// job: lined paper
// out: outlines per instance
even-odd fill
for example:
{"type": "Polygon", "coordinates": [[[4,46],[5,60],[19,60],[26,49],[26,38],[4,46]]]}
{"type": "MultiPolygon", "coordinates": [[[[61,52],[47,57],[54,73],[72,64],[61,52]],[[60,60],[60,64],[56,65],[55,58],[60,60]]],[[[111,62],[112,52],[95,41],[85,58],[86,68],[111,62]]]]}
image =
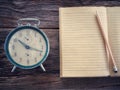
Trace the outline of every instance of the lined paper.
{"type": "Polygon", "coordinates": [[[99,8],[93,7],[73,7],[71,8],[60,8],[60,30],[60,61],[61,67],[60,69],[61,77],[89,77],[104,76],[108,76],[109,74],[107,56],[105,50],[105,48],[98,25],[95,18],[96,10],[98,10],[102,19],[103,26],[107,36],[107,23],[106,8],[102,7],[97,7],[99,8]]]}
{"type": "Polygon", "coordinates": [[[112,70],[112,66],[110,66],[111,74],[113,76],[119,76],[120,74],[120,7],[107,7],[108,21],[108,28],[109,38],[111,45],[113,53],[113,55],[114,55],[118,70],[118,73],[114,73],[112,70]]]}

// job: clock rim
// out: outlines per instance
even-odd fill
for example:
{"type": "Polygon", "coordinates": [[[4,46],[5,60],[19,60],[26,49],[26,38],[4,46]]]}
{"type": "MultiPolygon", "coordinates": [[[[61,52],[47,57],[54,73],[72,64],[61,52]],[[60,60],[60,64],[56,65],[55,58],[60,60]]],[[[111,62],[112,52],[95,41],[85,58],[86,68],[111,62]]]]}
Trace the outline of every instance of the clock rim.
{"type": "Polygon", "coordinates": [[[32,26],[22,26],[18,27],[11,31],[7,36],[6,40],[5,41],[4,48],[6,55],[8,59],[14,66],[24,69],[30,69],[35,68],[41,65],[47,58],[49,54],[50,48],[50,46],[49,41],[47,36],[42,30],[32,26]],[[46,52],[43,58],[37,63],[33,65],[27,66],[26,66],[19,64],[16,62],[15,61],[11,56],[9,52],[9,42],[12,36],[13,35],[18,31],[23,30],[24,29],[32,29],[38,32],[42,35],[45,40],[46,46],[46,52]]]}

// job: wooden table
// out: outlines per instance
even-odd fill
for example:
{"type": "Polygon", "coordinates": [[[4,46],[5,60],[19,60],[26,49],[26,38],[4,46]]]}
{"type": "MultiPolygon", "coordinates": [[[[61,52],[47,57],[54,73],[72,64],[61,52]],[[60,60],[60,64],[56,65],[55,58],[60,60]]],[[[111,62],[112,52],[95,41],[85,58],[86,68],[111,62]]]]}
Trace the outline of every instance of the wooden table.
{"type": "Polygon", "coordinates": [[[106,90],[106,89],[113,90],[111,89],[119,90],[120,86],[120,79],[119,77],[109,78],[111,77],[91,78],[65,78],[63,79],[59,77],[59,11],[58,13],[59,7],[78,6],[118,6],[120,5],[120,1],[118,0],[0,0],[0,90],[9,90],[7,89],[14,90],[19,90],[23,89],[28,90],[36,90],[36,89],[40,90],[49,89],[49,90],[62,89],[66,90],[68,89],[72,90],[77,89],[91,89],[106,90]],[[24,18],[22,17],[37,17],[41,20],[41,24],[40,27],[47,35],[50,41],[50,53],[44,65],[47,70],[47,72],[43,72],[40,67],[30,70],[24,70],[17,68],[17,70],[13,73],[10,72],[13,66],[7,59],[5,55],[4,49],[4,43],[5,39],[9,32],[17,26],[17,25],[16,21],[20,18],[24,18]]]}

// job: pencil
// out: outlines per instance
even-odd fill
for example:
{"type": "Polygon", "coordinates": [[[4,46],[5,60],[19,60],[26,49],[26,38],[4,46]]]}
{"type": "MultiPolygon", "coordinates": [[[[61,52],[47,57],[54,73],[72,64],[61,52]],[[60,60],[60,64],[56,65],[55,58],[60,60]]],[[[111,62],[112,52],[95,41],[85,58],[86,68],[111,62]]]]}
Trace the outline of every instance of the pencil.
{"type": "Polygon", "coordinates": [[[115,73],[118,72],[118,71],[114,57],[109,43],[107,39],[107,35],[106,37],[104,30],[102,26],[102,23],[100,17],[98,13],[98,11],[96,11],[96,17],[98,25],[100,29],[100,31],[102,35],[104,41],[109,53],[109,57],[110,56],[113,67],[113,70],[115,73]]]}

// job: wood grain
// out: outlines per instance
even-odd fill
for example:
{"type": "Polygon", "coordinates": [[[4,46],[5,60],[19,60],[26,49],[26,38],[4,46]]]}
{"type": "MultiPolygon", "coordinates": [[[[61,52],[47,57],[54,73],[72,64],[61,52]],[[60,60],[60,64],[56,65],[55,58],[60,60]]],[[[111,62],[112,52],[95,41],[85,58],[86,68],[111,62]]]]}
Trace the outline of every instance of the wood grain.
{"type": "Polygon", "coordinates": [[[69,0],[71,1],[67,0],[54,0],[56,1],[50,0],[16,0],[18,1],[14,0],[11,1],[7,0],[1,0],[0,3],[0,27],[16,27],[17,25],[16,21],[20,18],[27,17],[37,17],[41,20],[41,24],[40,27],[43,28],[59,28],[59,23],[58,21],[59,13],[58,11],[59,7],[77,6],[86,6],[84,5],[91,6],[102,6],[100,5],[109,6],[119,6],[120,4],[120,2],[117,0],[112,1],[110,0],[104,1],[106,0],[69,0]]]}
{"type": "Polygon", "coordinates": [[[120,4],[119,0],[69,0],[0,0],[0,90],[6,90],[10,89],[13,90],[22,90],[20,89],[27,90],[54,90],[58,89],[57,90],[61,89],[66,90],[71,89],[69,90],[82,89],[107,90],[111,90],[116,89],[114,90],[119,90],[120,86],[119,77],[113,78],[108,77],[94,78],[60,78],[59,75],[59,35],[58,37],[59,29],[59,22],[58,17],[59,19],[59,13],[58,11],[59,7],[78,6],[119,6],[120,4]],[[9,32],[17,26],[17,25],[16,21],[20,18],[24,18],[22,17],[38,17],[41,21],[40,29],[41,28],[43,28],[43,30],[47,35],[50,41],[50,53],[44,65],[47,70],[48,71],[44,73],[39,67],[35,69],[29,70],[24,70],[17,68],[15,72],[11,73],[10,71],[13,65],[8,61],[5,55],[4,49],[4,43],[5,39],[9,32]]]}

